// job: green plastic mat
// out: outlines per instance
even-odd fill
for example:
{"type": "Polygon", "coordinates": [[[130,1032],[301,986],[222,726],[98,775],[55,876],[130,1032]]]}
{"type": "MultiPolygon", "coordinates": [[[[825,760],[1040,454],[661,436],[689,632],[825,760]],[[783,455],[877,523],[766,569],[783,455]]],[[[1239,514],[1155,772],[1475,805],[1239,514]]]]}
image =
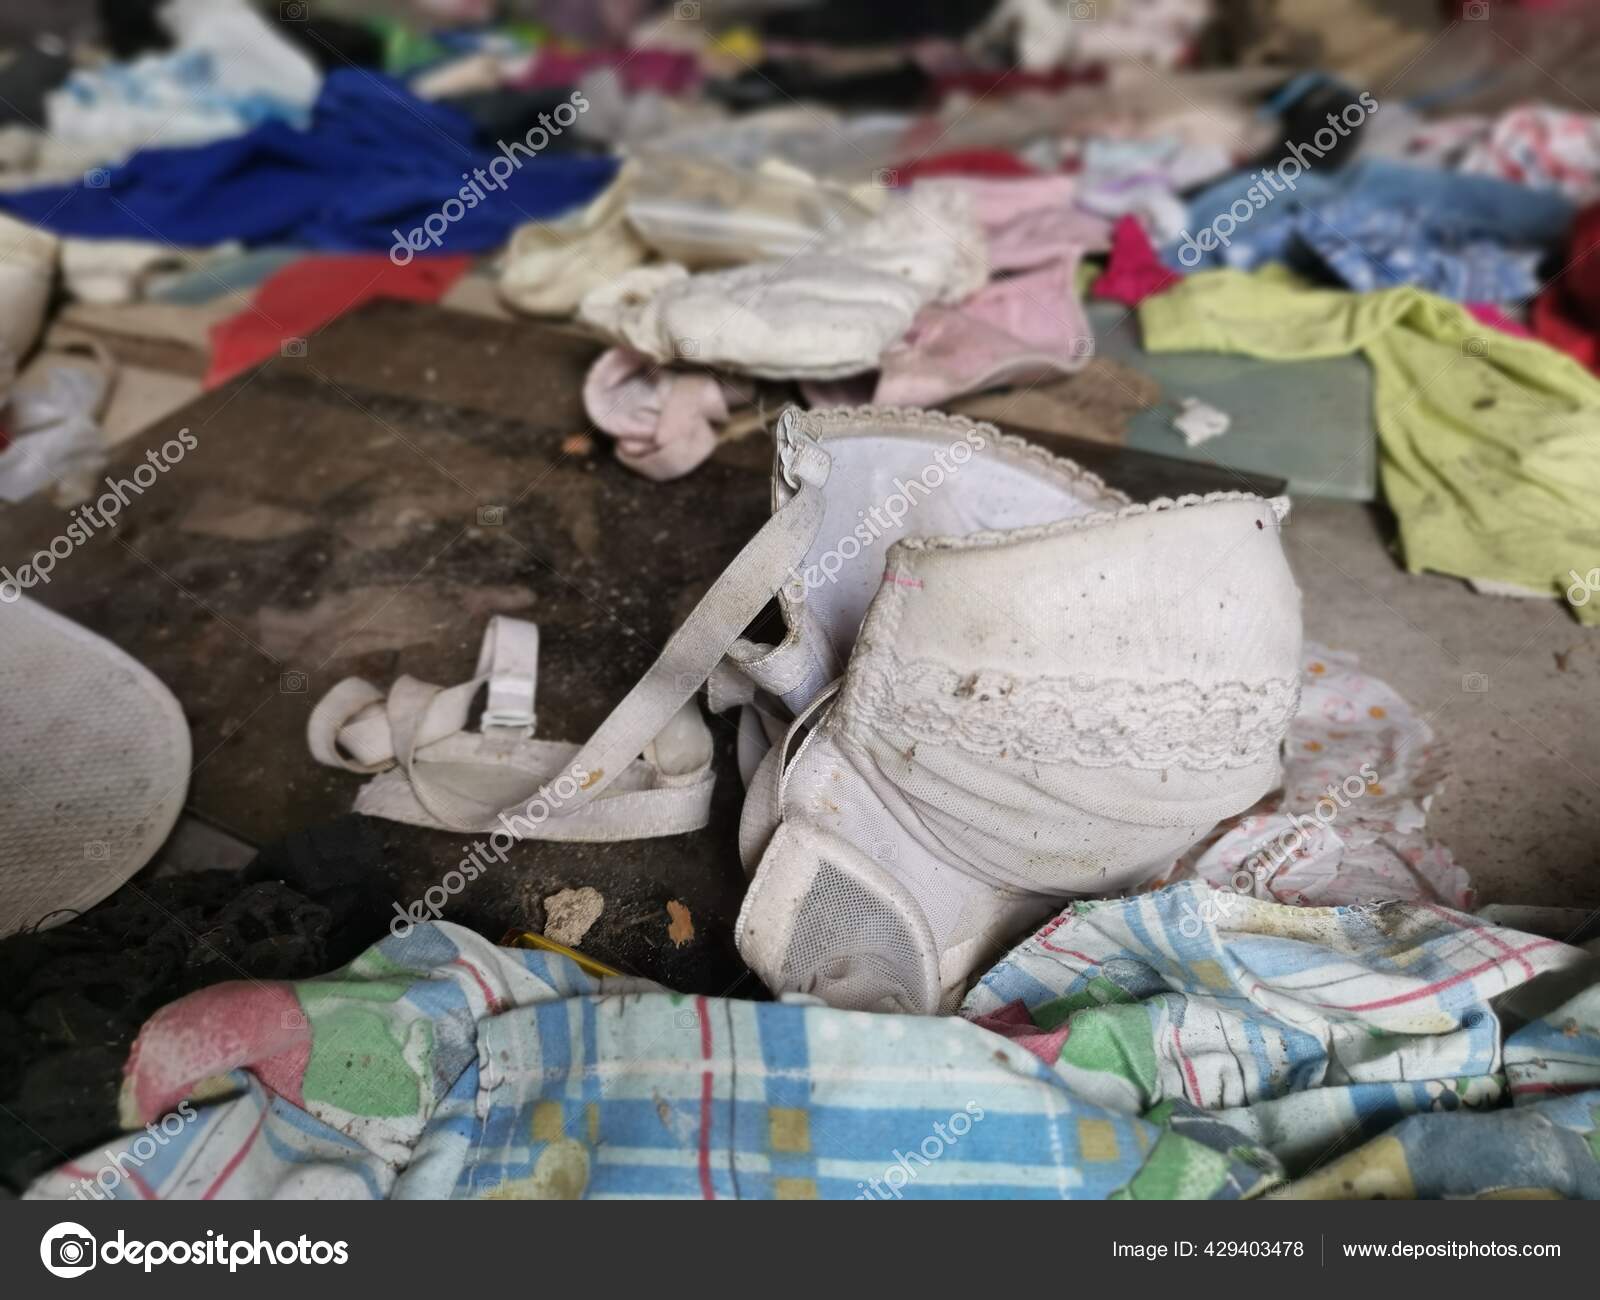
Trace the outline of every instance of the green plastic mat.
{"type": "Polygon", "coordinates": [[[1126,445],[1140,450],[1288,480],[1290,494],[1369,502],[1377,496],[1377,438],[1373,417],[1373,381],[1367,362],[1356,356],[1306,362],[1269,362],[1245,357],[1200,352],[1149,354],[1141,345],[1137,312],[1115,303],[1092,303],[1088,309],[1099,355],[1146,372],[1162,386],[1167,400],[1163,405],[1140,413],[1130,422],[1126,445]],[[1233,423],[1228,433],[1192,448],[1172,425],[1181,400],[1192,396],[1230,414],[1233,423]]]}

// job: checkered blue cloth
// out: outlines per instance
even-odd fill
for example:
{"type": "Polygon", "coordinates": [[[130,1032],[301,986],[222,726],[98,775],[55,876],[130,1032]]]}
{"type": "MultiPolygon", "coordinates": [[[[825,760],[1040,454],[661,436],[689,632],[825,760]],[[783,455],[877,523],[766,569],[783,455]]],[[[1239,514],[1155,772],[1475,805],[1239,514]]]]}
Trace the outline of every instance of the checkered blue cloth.
{"type": "Polygon", "coordinates": [[[1600,985],[1581,988],[1564,1007],[1518,1006],[1515,1032],[1505,1036],[1499,1008],[1544,971],[1585,969],[1583,951],[1422,904],[1304,910],[1244,898],[1228,909],[1205,908],[1206,887],[1193,881],[1145,896],[1073,906],[1016,949],[974,988],[959,1018],[841,1012],[807,1000],[760,1002],[670,994],[638,981],[595,981],[565,958],[497,947],[453,924],[422,925],[319,981],[215,986],[174,1003],[147,1023],[128,1063],[123,1114],[148,1128],[64,1165],[31,1188],[32,1198],[344,1197],[349,1198],[1129,1198],[1347,1194],[1353,1177],[1387,1195],[1465,1195],[1506,1186],[1600,1196],[1600,985]],[[1337,1153],[1367,1139],[1359,1171],[1342,1170],[1337,1153]]]}
{"type": "Polygon", "coordinates": [[[1451,229],[1436,216],[1426,216],[1414,210],[1373,208],[1345,202],[1306,211],[1294,221],[1294,236],[1349,289],[1365,292],[1409,283],[1456,301],[1484,303],[1522,302],[1532,298],[1542,286],[1537,271],[1541,255],[1538,250],[1513,248],[1493,239],[1451,229]]]}

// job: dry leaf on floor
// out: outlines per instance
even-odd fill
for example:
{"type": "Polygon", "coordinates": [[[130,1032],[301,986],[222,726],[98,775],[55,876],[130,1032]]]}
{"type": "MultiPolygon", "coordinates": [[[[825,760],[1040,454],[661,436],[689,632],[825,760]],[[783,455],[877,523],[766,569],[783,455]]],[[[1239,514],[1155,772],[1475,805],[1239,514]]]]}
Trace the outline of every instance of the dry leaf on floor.
{"type": "Polygon", "coordinates": [[[694,926],[689,909],[678,900],[670,900],[666,905],[670,920],[668,931],[668,936],[675,946],[680,947],[694,939],[694,926]]]}

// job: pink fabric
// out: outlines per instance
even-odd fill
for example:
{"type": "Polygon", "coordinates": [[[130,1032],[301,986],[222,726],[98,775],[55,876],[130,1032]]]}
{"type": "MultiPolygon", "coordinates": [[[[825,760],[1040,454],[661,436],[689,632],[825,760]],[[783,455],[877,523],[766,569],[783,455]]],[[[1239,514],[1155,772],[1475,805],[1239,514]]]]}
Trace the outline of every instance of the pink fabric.
{"type": "Polygon", "coordinates": [[[1494,304],[1467,304],[1467,310],[1480,322],[1514,337],[1521,338],[1535,338],[1534,332],[1506,315],[1494,304]]]}
{"type": "Polygon", "coordinates": [[[1112,231],[1110,256],[1106,270],[1094,283],[1090,292],[1097,299],[1110,299],[1131,307],[1180,283],[1183,277],[1161,262],[1142,224],[1133,215],[1124,215],[1118,219],[1112,231]]]}
{"type": "Polygon", "coordinates": [[[1019,999],[988,1015],[973,1018],[972,1023],[1017,1043],[1036,1056],[1047,1065],[1053,1066],[1057,1063],[1070,1032],[1070,1026],[1064,1023],[1056,1029],[1047,1031],[1036,1026],[1025,1004],[1019,999]]]}
{"type": "Polygon", "coordinates": [[[538,53],[523,74],[511,83],[517,89],[561,88],[576,84],[585,74],[599,68],[615,67],[627,92],[655,91],[670,95],[681,95],[698,88],[702,75],[698,59],[693,53],[664,49],[563,51],[555,48],[545,48],[538,53]]]}
{"type": "Polygon", "coordinates": [[[595,426],[616,439],[618,459],[635,471],[662,482],[691,472],[714,452],[717,441],[716,426],[728,421],[731,408],[749,401],[750,388],[704,371],[684,371],[660,367],[647,356],[622,347],[612,347],[595,360],[586,378],[583,391],[584,408],[595,426]]]}
{"type": "Polygon", "coordinates": [[[934,304],[922,309],[905,339],[884,353],[874,401],[888,405],[933,406],[959,395],[1009,383],[1030,383],[1080,369],[1092,353],[1092,332],[1075,291],[1076,257],[1064,257],[1039,269],[996,280],[956,306],[934,304]]]}
{"type": "Polygon", "coordinates": [[[648,7],[647,0],[539,0],[537,11],[539,22],[554,35],[585,45],[607,44],[623,40],[642,20],[648,7]]]}
{"type": "Polygon", "coordinates": [[[1028,383],[1081,369],[1093,352],[1093,337],[1076,289],[1076,270],[1083,254],[1105,247],[1109,223],[1074,206],[1076,184],[1071,178],[1053,175],[1012,179],[943,178],[936,184],[959,187],[971,195],[985,237],[990,274],[1004,273],[958,305],[930,304],[919,313],[906,337],[884,353],[874,401],[890,405],[932,406],[961,395],[1008,383],[1028,383]]]}
{"type": "Polygon", "coordinates": [[[990,272],[1026,269],[1064,258],[1076,259],[1085,251],[1104,246],[1108,226],[1103,219],[1081,211],[1075,205],[1077,182],[1071,177],[1050,175],[1027,178],[994,179],[984,178],[947,179],[942,184],[957,185],[972,195],[977,217],[986,237],[990,272]]]}
{"type": "Polygon", "coordinates": [[[166,1114],[192,1093],[195,1082],[247,1065],[268,1088],[304,1109],[303,1078],[310,1056],[312,1034],[291,984],[238,981],[216,985],[188,995],[156,1012],[141,1029],[125,1066],[122,1093],[124,1113],[131,1107],[138,1124],[146,1124],[166,1114]]]}

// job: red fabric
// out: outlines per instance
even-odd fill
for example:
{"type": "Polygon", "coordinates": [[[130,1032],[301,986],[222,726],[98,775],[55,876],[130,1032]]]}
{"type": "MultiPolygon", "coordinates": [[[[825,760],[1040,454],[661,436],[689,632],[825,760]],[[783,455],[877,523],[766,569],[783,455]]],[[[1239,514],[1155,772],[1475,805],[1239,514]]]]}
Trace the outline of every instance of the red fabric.
{"type": "Polygon", "coordinates": [[[1542,341],[1570,355],[1592,371],[1600,372],[1600,339],[1591,328],[1581,321],[1569,315],[1558,286],[1553,286],[1538,297],[1531,306],[1531,318],[1534,334],[1542,341]]]}
{"type": "Polygon", "coordinates": [[[212,389],[279,353],[285,340],[304,338],[340,316],[374,299],[387,298],[430,303],[439,301],[471,263],[469,256],[416,258],[404,267],[396,266],[385,254],[308,257],[280,269],[260,285],[252,305],[211,328],[212,355],[204,386],[212,389]]]}
{"type": "Polygon", "coordinates": [[[595,50],[571,51],[546,47],[539,51],[526,70],[510,83],[516,89],[546,89],[572,87],[588,72],[602,68],[616,68],[625,89],[630,93],[653,91],[672,96],[687,94],[701,85],[702,73],[698,57],[693,53],[662,48],[642,48],[631,50],[595,50]]]}
{"type": "Polygon", "coordinates": [[[1487,303],[1467,304],[1467,310],[1480,322],[1514,337],[1527,339],[1534,337],[1532,331],[1508,316],[1496,305],[1487,303]]]}
{"type": "Polygon", "coordinates": [[[1113,226],[1111,247],[1107,268],[1093,284],[1091,294],[1094,298],[1115,300],[1131,307],[1180,283],[1183,277],[1161,261],[1141,223],[1132,215],[1123,215],[1113,226]]]}
{"type": "Polygon", "coordinates": [[[1570,233],[1563,270],[1532,304],[1531,321],[1535,336],[1574,357],[1591,370],[1600,371],[1600,202],[1580,210],[1570,233]]]}
{"type": "Polygon", "coordinates": [[[959,93],[982,98],[1001,97],[1028,92],[1057,93],[1073,86],[1100,84],[1106,80],[1106,70],[1098,65],[1082,69],[1055,68],[1045,72],[1032,72],[1017,68],[998,70],[982,68],[933,69],[934,84],[940,95],[959,93]]]}
{"type": "Polygon", "coordinates": [[[988,1015],[973,1018],[972,1023],[1018,1043],[1046,1064],[1053,1067],[1059,1062],[1062,1050],[1070,1033],[1070,1024],[1064,1023],[1053,1030],[1046,1031],[1036,1025],[1023,1002],[1019,999],[988,1015]]]}
{"type": "Polygon", "coordinates": [[[903,184],[919,179],[944,176],[968,176],[1010,178],[1040,175],[1039,171],[1009,151],[998,149],[972,149],[940,153],[893,170],[897,182],[903,184]]]}

